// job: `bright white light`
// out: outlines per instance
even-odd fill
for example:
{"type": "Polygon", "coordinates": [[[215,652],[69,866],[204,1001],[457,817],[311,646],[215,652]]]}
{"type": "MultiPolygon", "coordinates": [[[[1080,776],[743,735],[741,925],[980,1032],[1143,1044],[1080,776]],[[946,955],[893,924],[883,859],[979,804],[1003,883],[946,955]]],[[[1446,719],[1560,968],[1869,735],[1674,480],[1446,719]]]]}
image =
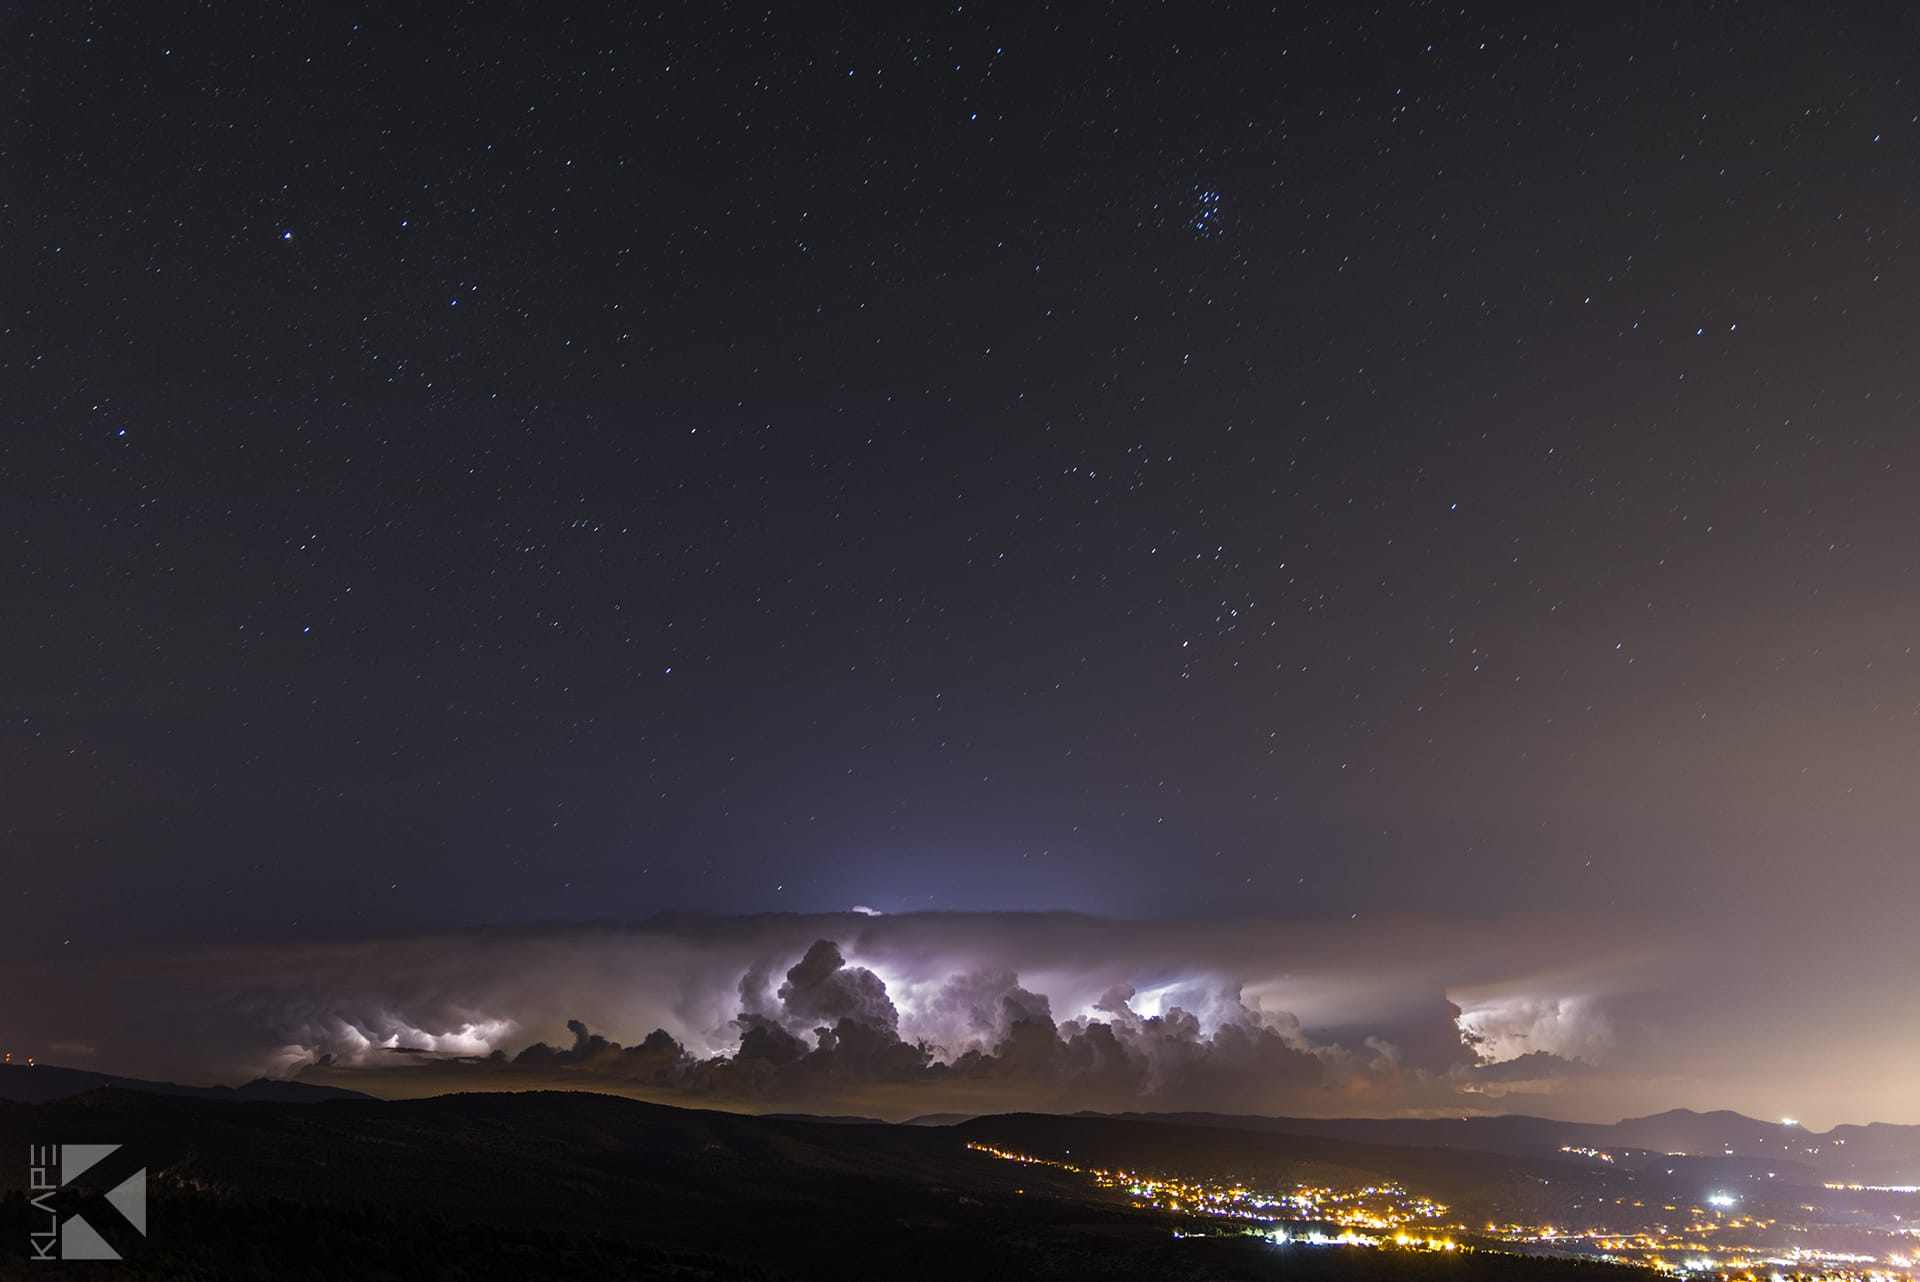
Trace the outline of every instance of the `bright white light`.
{"type": "Polygon", "coordinates": [[[1789,1117],[1782,1117],[1781,1124],[1785,1127],[1795,1127],[1799,1125],[1796,1119],[1789,1117]]]}
{"type": "Polygon", "coordinates": [[[465,1023],[459,1030],[437,1035],[423,1034],[427,1042],[427,1048],[435,1052],[465,1055],[484,1055],[490,1053],[496,1043],[514,1031],[517,1026],[513,1020],[483,1020],[465,1023]]]}
{"type": "Polygon", "coordinates": [[[1473,998],[1463,995],[1449,994],[1462,1010],[1455,1022],[1486,1063],[1501,1063],[1537,1051],[1594,1062],[1602,1057],[1614,1039],[1612,1027],[1591,998],[1577,996],[1550,998],[1504,995],[1473,998]]]}
{"type": "Polygon", "coordinates": [[[1722,1192],[1715,1192],[1708,1197],[1708,1204],[1720,1207],[1729,1207],[1735,1204],[1738,1200],[1735,1196],[1722,1192]]]}
{"type": "Polygon", "coordinates": [[[274,1057],[285,1065],[300,1060],[316,1060],[323,1054],[332,1054],[338,1062],[357,1065],[387,1061],[377,1051],[405,1050],[444,1055],[485,1056],[520,1027],[511,1019],[477,1018],[441,1033],[428,1032],[399,1019],[384,1017],[375,1025],[342,1021],[327,1029],[325,1035],[305,1043],[286,1046],[274,1057]]]}
{"type": "Polygon", "coordinates": [[[1129,1008],[1142,1018],[1156,1018],[1164,1013],[1164,1004],[1169,995],[1181,987],[1181,983],[1177,981],[1146,990],[1137,992],[1128,1003],[1129,1008]]]}

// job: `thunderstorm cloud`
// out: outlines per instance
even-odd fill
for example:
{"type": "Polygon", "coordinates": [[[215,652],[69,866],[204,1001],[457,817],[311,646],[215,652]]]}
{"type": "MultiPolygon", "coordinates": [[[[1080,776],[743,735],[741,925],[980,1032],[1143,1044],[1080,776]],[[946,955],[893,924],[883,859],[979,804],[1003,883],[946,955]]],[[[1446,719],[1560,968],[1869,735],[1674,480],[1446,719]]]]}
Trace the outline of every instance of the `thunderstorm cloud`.
{"type": "Polygon", "coordinates": [[[1628,939],[1616,923],[1539,919],[1493,934],[1413,918],[1368,924],[1130,922],[1070,914],[850,914],[666,918],[640,923],[480,929],[397,937],[235,946],[95,959],[34,980],[57,999],[29,1037],[94,1048],[119,1071],[188,1080],[231,1080],[262,1074],[338,1084],[389,1096],[560,1085],[728,1109],[859,1113],[890,1118],[1016,1108],[1301,1113],[1459,1112],[1470,1108],[1590,1113],[1632,1104],[1632,1089],[1665,1072],[1655,1056],[1670,950],[1653,938],[1628,939]]]}

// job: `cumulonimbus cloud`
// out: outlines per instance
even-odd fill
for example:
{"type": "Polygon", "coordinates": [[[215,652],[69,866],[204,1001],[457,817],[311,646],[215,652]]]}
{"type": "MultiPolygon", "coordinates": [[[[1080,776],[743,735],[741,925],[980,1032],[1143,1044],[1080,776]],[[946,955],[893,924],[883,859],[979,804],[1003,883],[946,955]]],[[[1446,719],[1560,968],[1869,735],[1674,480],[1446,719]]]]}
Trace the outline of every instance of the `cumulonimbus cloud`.
{"type": "Polygon", "coordinates": [[[1649,953],[1621,946],[1619,929],[1565,921],[1503,932],[1499,945],[1436,923],[1401,921],[1360,928],[1264,921],[1136,923],[1066,914],[847,914],[469,930],[398,938],[263,944],[103,962],[64,977],[77,990],[47,1039],[94,1044],[117,1071],[194,1075],[295,1074],[388,1094],[562,1085],[732,1108],[859,1112],[889,1116],[1013,1107],[1298,1112],[1448,1111],[1499,1094],[1552,1092],[1601,1070],[1617,1045],[1610,1008],[1644,981],[1649,953]],[[1550,940],[1553,970],[1528,953],[1527,939],[1550,940]]]}

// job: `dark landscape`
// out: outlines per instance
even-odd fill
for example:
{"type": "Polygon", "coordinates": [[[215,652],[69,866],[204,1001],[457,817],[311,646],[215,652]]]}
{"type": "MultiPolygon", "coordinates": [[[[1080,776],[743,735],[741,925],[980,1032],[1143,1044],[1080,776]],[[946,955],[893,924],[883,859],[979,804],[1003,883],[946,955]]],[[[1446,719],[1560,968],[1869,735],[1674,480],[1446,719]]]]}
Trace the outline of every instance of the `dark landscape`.
{"type": "MultiPolygon", "coordinates": [[[[1359,1266],[1331,1251],[1214,1237],[1173,1239],[1173,1231],[1214,1232],[1219,1226],[1170,1213],[1137,1212],[1061,1173],[1006,1165],[967,1149],[967,1142],[1101,1145],[1191,1170],[1225,1163],[1278,1176],[1377,1173],[1409,1158],[1420,1175],[1493,1190],[1532,1176],[1499,1159],[1135,1122],[1013,1116],[944,1127],[831,1124],[679,1110],[587,1093],[465,1095],[411,1102],[229,1103],[107,1089],[48,1104],[0,1108],[0,1144],[11,1150],[50,1136],[83,1142],[111,1135],[150,1162],[152,1242],[128,1245],[126,1268],[157,1276],[396,1277],[1078,1277],[1517,1277],[1518,1260],[1488,1255],[1439,1262],[1409,1257],[1359,1266]]],[[[9,1187],[2,1241],[10,1247],[26,1238],[27,1211],[17,1180],[9,1187]]]]}
{"type": "MultiPolygon", "coordinates": [[[[313,1097],[300,1102],[98,1087],[37,1102],[0,1101],[0,1146],[9,1152],[45,1143],[116,1143],[149,1171],[150,1235],[112,1234],[131,1273],[160,1277],[740,1277],[789,1278],[985,1277],[1498,1279],[1627,1276],[1594,1242],[1516,1242],[1479,1226],[1633,1223],[1621,1202],[1696,1206],[1710,1187],[1737,1190],[1746,1216],[1795,1219],[1805,1244],[1856,1243],[1887,1216],[1864,1195],[1837,1196],[1822,1185],[1839,1177],[1920,1172],[1920,1127],[1888,1127],[1842,1137],[1873,1150],[1864,1165],[1785,1163],[1762,1155],[1654,1156],[1636,1144],[1767,1145],[1780,1129],[1730,1114],[1676,1113],[1596,1127],[1514,1117],[1455,1122],[1010,1115],[934,1124],[748,1116],[659,1106],[590,1092],[486,1093],[406,1101],[313,1097]],[[1155,1206],[1084,1176],[1095,1168],[1267,1190],[1395,1187],[1446,1206],[1421,1240],[1442,1233],[1458,1250],[1313,1244],[1308,1233],[1340,1234],[1342,1224],[1276,1208],[1255,1220],[1155,1206]],[[1621,1156],[1603,1163],[1566,1150],[1575,1143],[1621,1156]]],[[[14,1268],[31,1269],[16,1250],[29,1231],[27,1189],[8,1178],[0,1237],[14,1268]]],[[[62,1206],[113,1229],[96,1180],[62,1192],[62,1206]]],[[[60,1070],[0,1069],[0,1097],[56,1088],[27,1080],[60,1070]]]]}

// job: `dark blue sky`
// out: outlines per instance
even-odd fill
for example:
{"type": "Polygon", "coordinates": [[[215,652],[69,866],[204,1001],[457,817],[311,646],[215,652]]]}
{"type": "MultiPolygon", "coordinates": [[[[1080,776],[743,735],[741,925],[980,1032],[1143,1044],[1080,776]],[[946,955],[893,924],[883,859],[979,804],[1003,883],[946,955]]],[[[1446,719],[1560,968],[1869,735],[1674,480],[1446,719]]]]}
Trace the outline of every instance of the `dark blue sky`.
{"type": "Polygon", "coordinates": [[[0,747],[9,949],[711,911],[1065,907],[1125,916],[1529,912],[1567,903],[1742,929],[1895,923],[1916,891],[1911,765],[1920,755],[1914,446],[1915,25],[1902,6],[1761,4],[1469,13],[1433,6],[1074,9],[1025,4],[762,11],[706,4],[654,18],[630,7],[254,10],[174,4],[15,7],[0,23],[0,584],[0,747]]]}

